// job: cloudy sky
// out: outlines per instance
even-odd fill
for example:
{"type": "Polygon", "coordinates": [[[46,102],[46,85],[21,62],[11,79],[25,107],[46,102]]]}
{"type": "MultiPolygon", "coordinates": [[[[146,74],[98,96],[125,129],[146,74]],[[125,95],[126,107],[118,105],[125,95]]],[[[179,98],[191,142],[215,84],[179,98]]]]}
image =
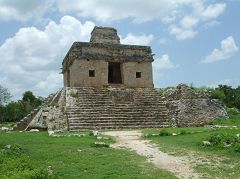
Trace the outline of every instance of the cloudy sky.
{"type": "Polygon", "coordinates": [[[67,51],[74,41],[89,41],[91,31],[95,25],[116,27],[122,43],[127,44],[150,45],[153,51],[155,60],[153,64],[155,87],[161,87],[174,86],[180,83],[193,83],[196,87],[208,86],[212,87],[221,84],[236,86],[240,85],[240,16],[240,0],[70,0],[0,0],[0,84],[10,89],[15,99],[21,98],[22,93],[27,90],[31,90],[37,95],[44,96],[59,89],[63,86],[62,79],[60,72],[61,63],[67,51]]]}

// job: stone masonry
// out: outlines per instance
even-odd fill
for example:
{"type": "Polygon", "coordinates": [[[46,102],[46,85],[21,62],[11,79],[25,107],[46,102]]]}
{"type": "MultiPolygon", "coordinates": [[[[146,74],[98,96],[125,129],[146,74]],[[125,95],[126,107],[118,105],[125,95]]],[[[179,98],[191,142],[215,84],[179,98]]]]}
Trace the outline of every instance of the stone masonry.
{"type": "Polygon", "coordinates": [[[175,88],[171,88],[166,90],[163,95],[164,96],[169,113],[169,115],[171,126],[181,127],[186,126],[201,126],[214,119],[219,118],[223,118],[227,119],[228,117],[226,110],[226,108],[223,103],[216,99],[211,99],[209,92],[205,91],[200,91],[194,92],[191,88],[184,84],[180,84],[175,88]]]}
{"type": "Polygon", "coordinates": [[[92,32],[90,42],[74,42],[64,59],[62,65],[62,71],[64,78],[64,87],[98,87],[100,88],[117,84],[127,87],[142,87],[151,88],[153,87],[152,72],[152,67],[153,57],[151,49],[149,46],[125,45],[120,44],[120,41],[116,29],[112,28],[95,27],[92,32]]]}

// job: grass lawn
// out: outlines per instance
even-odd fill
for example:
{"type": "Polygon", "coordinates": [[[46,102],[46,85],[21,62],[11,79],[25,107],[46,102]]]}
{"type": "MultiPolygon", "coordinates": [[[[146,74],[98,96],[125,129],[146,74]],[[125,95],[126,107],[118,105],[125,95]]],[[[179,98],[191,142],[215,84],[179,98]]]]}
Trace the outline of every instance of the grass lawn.
{"type": "Polygon", "coordinates": [[[111,140],[98,140],[95,138],[88,135],[81,137],[49,137],[46,132],[31,133],[29,132],[17,132],[3,133],[0,133],[0,178],[70,178],[92,178],[90,179],[98,178],[156,178],[177,178],[168,172],[154,168],[152,165],[145,162],[145,158],[138,155],[133,152],[123,149],[115,149],[104,147],[97,147],[93,145],[95,141],[102,141],[108,143],[114,142],[111,140]]]}

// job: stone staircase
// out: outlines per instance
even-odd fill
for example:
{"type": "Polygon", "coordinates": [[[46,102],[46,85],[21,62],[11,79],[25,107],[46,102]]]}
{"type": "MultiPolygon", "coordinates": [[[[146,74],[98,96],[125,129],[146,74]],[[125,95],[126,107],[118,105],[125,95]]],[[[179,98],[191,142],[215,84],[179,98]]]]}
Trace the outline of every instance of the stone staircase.
{"type": "MultiPolygon", "coordinates": [[[[14,130],[23,130],[27,131],[32,129],[32,127],[28,125],[32,122],[32,121],[34,118],[40,116],[37,114],[41,113],[44,106],[52,105],[56,104],[62,91],[63,90],[59,90],[56,94],[51,94],[46,98],[44,100],[41,106],[38,107],[34,109],[26,116],[18,122],[16,124],[14,127],[14,130]]],[[[33,127],[34,129],[38,128],[36,129],[42,130],[46,130],[46,128],[33,127]]],[[[40,115],[41,117],[41,114],[40,115]]]]}
{"type": "Polygon", "coordinates": [[[167,109],[161,97],[160,97],[155,89],[145,88],[130,89],[124,88],[85,88],[73,88],[78,92],[73,96],[78,99],[76,100],[78,104],[74,105],[68,104],[68,99],[66,99],[67,105],[66,111],[67,113],[69,128],[70,131],[94,130],[107,129],[125,129],[148,128],[155,128],[168,127],[169,125],[168,114],[167,109]]]}

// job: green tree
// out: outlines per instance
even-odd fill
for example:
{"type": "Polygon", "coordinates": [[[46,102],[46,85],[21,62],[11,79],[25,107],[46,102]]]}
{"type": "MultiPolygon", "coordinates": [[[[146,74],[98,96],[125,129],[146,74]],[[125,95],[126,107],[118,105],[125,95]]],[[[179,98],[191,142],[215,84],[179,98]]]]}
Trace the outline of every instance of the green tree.
{"type": "Polygon", "coordinates": [[[25,104],[27,109],[28,108],[29,108],[30,105],[30,108],[34,108],[40,106],[42,102],[42,98],[40,97],[33,96],[35,95],[30,91],[25,91],[27,92],[24,92],[22,100],[25,104]]]}
{"type": "Polygon", "coordinates": [[[212,97],[215,98],[222,100],[226,106],[232,108],[232,107],[240,109],[240,86],[236,88],[232,88],[231,86],[223,85],[219,85],[218,88],[213,89],[212,92],[212,97]]]}
{"type": "Polygon", "coordinates": [[[35,102],[36,98],[31,91],[27,91],[23,93],[23,98],[21,99],[25,102],[29,102],[27,103],[33,104],[35,102]]]}
{"type": "Polygon", "coordinates": [[[0,86],[0,106],[2,106],[8,102],[9,102],[9,101],[11,98],[12,97],[8,89],[4,87],[1,85],[0,86]]]}
{"type": "MultiPolygon", "coordinates": [[[[2,103],[4,105],[0,105],[0,121],[18,121],[20,120],[29,113],[35,108],[42,104],[42,99],[44,98],[39,97],[35,97],[31,91],[28,91],[24,92],[22,100],[17,101],[15,102],[11,102],[7,104],[4,104],[6,103],[8,98],[1,98],[4,99],[4,103],[2,103]]],[[[3,94],[7,97],[6,93],[3,94]]],[[[5,90],[6,92],[6,89],[5,90]]]]}
{"type": "Polygon", "coordinates": [[[23,101],[18,101],[16,102],[11,102],[6,105],[5,110],[5,120],[10,121],[18,121],[22,119],[23,117],[27,115],[27,112],[22,102],[23,101]]]}

